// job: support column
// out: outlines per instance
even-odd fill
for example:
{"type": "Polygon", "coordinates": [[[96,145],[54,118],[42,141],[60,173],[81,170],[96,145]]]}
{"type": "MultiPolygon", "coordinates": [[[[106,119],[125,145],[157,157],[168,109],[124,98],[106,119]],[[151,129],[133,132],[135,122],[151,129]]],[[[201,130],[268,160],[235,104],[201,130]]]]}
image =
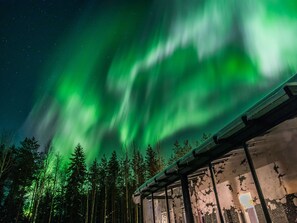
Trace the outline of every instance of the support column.
{"type": "MultiPolygon", "coordinates": [[[[176,217],[174,205],[173,204],[172,208],[174,220],[174,223],[176,223],[176,217]]],[[[171,196],[173,196],[173,190],[171,187],[171,196]]]]}
{"type": "Polygon", "coordinates": [[[214,176],[213,167],[211,163],[209,163],[209,168],[211,176],[213,187],[214,192],[217,205],[217,207],[219,215],[220,221],[222,223],[224,223],[224,219],[222,213],[219,200],[217,191],[216,186],[215,178],[214,176]]]}
{"type": "Polygon", "coordinates": [[[155,214],[154,201],[154,197],[153,192],[151,195],[152,199],[152,203],[153,217],[153,223],[155,223],[155,214]]]}
{"type": "Polygon", "coordinates": [[[245,142],[243,146],[248,163],[249,167],[254,181],[256,189],[258,193],[259,198],[264,214],[265,218],[267,223],[271,223],[272,221],[270,217],[270,216],[265,200],[260,184],[257,176],[251,156],[249,152],[248,147],[246,143],[245,142]]]}
{"type": "Polygon", "coordinates": [[[183,198],[185,210],[186,216],[186,223],[194,223],[194,219],[193,217],[191,205],[189,192],[188,183],[188,177],[185,175],[180,175],[182,191],[183,198]]]}
{"type": "Polygon", "coordinates": [[[135,216],[136,214],[137,223],[141,223],[140,215],[141,209],[141,205],[139,204],[137,204],[137,209],[135,210],[137,213],[133,215],[135,216]]]}
{"type": "Polygon", "coordinates": [[[140,223],[143,223],[144,222],[143,207],[143,199],[144,199],[141,195],[141,199],[140,197],[141,201],[140,206],[140,216],[139,217],[140,223]]]}
{"type": "Polygon", "coordinates": [[[166,201],[167,215],[168,220],[167,221],[168,223],[172,223],[169,221],[171,220],[170,217],[170,209],[168,199],[167,186],[165,186],[165,195],[166,201]]]}

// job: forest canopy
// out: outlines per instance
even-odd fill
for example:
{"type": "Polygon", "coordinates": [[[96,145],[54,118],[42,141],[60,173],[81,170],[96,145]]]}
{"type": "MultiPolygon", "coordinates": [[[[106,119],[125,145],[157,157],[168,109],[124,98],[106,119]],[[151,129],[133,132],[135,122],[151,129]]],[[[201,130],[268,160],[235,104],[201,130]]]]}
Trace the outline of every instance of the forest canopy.
{"type": "MultiPolygon", "coordinates": [[[[148,144],[144,154],[134,143],[129,150],[120,155],[115,151],[107,158],[104,154],[100,160],[95,158],[91,164],[87,165],[83,146],[78,143],[73,150],[71,157],[66,159],[54,151],[50,141],[42,149],[35,137],[23,139],[18,146],[13,144],[12,134],[3,132],[0,143],[0,222],[84,222],[138,222],[139,207],[133,203],[132,198],[133,192],[147,180],[192,149],[191,143],[186,139],[182,144],[177,141],[173,144],[171,156],[168,160],[160,154],[161,148],[158,142],[154,148],[148,144]]],[[[200,140],[195,143],[195,147],[210,136],[204,133],[200,140]]]]}

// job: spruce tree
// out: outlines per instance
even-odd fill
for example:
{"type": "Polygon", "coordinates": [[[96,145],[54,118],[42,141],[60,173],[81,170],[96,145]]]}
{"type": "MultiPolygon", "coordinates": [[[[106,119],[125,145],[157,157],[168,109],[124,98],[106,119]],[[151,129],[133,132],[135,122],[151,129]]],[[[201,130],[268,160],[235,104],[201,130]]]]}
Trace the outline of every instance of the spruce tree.
{"type": "MultiPolygon", "coordinates": [[[[132,189],[132,193],[140,186],[144,183],[145,179],[145,171],[146,173],[145,162],[143,156],[138,149],[135,148],[135,145],[134,148],[131,162],[132,172],[132,185],[133,183],[132,189]]],[[[138,222],[138,215],[139,209],[138,205],[134,205],[133,215],[132,215],[134,219],[132,219],[133,221],[131,222],[138,222]]]]}
{"type": "Polygon", "coordinates": [[[108,163],[107,179],[108,185],[108,195],[110,199],[108,200],[110,201],[109,208],[107,212],[106,218],[107,222],[117,222],[116,215],[117,217],[117,212],[116,208],[118,203],[117,197],[118,198],[117,184],[117,180],[119,172],[119,165],[116,152],[114,150],[113,152],[110,159],[108,163]]]}
{"type": "Polygon", "coordinates": [[[121,206],[120,210],[121,210],[119,217],[124,221],[122,222],[131,222],[131,200],[132,194],[133,188],[132,190],[131,169],[131,163],[128,154],[127,149],[124,156],[125,157],[122,157],[120,161],[118,183],[119,197],[120,195],[121,201],[120,206],[121,206]]]}
{"type": "Polygon", "coordinates": [[[82,146],[78,144],[75,149],[75,150],[70,159],[70,164],[67,170],[66,188],[65,199],[66,207],[65,222],[83,222],[83,217],[84,213],[82,204],[83,200],[84,185],[86,178],[86,170],[85,157],[82,146]]]}
{"type": "Polygon", "coordinates": [[[7,197],[6,197],[4,205],[5,205],[4,212],[2,219],[4,219],[4,222],[12,222],[25,221],[26,216],[23,213],[25,202],[25,196],[33,182],[37,177],[38,173],[41,168],[42,159],[40,154],[38,151],[39,145],[33,136],[31,139],[27,138],[19,144],[21,144],[18,150],[15,150],[15,157],[14,164],[11,170],[10,178],[11,182],[10,189],[7,197]]]}
{"type": "Polygon", "coordinates": [[[158,166],[158,160],[156,152],[153,149],[149,144],[146,150],[146,158],[145,162],[146,166],[146,179],[149,179],[158,173],[159,169],[158,166]]]}
{"type": "Polygon", "coordinates": [[[191,151],[192,147],[188,140],[185,140],[183,146],[178,143],[180,142],[176,141],[174,144],[173,151],[173,153],[170,158],[168,164],[169,165],[173,163],[190,151],[191,151]]]}
{"type": "Polygon", "coordinates": [[[144,158],[143,157],[139,150],[134,149],[132,159],[132,165],[131,163],[133,174],[133,180],[135,185],[135,189],[142,185],[145,181],[145,174],[146,170],[144,158]]]}
{"type": "Polygon", "coordinates": [[[99,188],[98,201],[104,201],[100,203],[98,203],[99,210],[99,214],[98,219],[99,217],[99,222],[102,222],[106,223],[107,209],[107,201],[108,197],[107,195],[109,187],[108,188],[107,175],[108,167],[107,169],[108,163],[106,158],[104,154],[99,165],[99,177],[100,175],[99,182],[99,188]]]}
{"type": "Polygon", "coordinates": [[[208,139],[211,137],[211,134],[207,133],[203,133],[199,140],[197,140],[195,146],[198,147],[208,139]]]}

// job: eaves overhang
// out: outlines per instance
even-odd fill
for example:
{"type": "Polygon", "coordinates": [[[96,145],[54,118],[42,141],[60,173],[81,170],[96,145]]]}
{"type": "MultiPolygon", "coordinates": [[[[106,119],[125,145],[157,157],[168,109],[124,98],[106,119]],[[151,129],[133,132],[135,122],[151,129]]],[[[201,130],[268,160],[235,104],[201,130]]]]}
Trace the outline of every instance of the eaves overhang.
{"type": "Polygon", "coordinates": [[[214,160],[230,151],[240,147],[249,140],[264,133],[273,127],[286,120],[295,117],[297,114],[297,75],[295,75],[286,82],[277,88],[241,115],[235,119],[198,147],[192,150],[174,163],[150,179],[142,185],[135,191],[133,196],[138,196],[145,197],[154,192],[171,184],[180,179],[180,175],[187,175],[192,173],[196,170],[204,167],[214,160]]]}

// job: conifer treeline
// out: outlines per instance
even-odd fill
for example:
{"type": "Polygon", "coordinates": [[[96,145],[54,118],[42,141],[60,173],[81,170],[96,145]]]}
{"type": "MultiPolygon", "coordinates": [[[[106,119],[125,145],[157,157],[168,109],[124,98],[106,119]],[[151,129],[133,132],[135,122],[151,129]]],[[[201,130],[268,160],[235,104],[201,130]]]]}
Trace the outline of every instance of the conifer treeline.
{"type": "Polygon", "coordinates": [[[46,223],[57,222],[111,223],[120,222],[138,222],[137,216],[138,208],[132,201],[132,195],[135,190],[146,181],[175,160],[182,156],[192,148],[189,142],[185,141],[181,146],[177,141],[173,148],[173,153],[167,163],[160,153],[159,143],[154,150],[149,144],[144,155],[134,146],[130,150],[132,154],[125,153],[120,158],[115,150],[108,159],[104,156],[99,160],[94,159],[93,163],[87,168],[83,147],[79,144],[75,147],[70,159],[65,161],[59,154],[52,154],[50,142],[45,148],[43,153],[39,152],[40,146],[35,138],[27,138],[21,142],[18,148],[4,140],[0,140],[0,222],[42,222],[46,223]]]}

